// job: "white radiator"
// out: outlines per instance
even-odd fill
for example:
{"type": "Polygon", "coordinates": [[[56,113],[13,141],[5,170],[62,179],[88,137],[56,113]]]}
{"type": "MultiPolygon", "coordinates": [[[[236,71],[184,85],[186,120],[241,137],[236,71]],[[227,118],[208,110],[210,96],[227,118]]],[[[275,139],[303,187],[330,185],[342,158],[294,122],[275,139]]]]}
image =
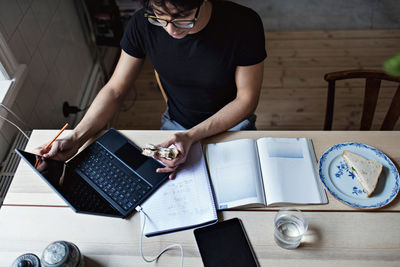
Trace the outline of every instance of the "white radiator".
{"type": "MultiPolygon", "coordinates": [[[[16,170],[20,160],[20,158],[13,149],[17,148],[23,150],[25,148],[28,141],[22,133],[18,132],[12,145],[11,144],[10,150],[2,164],[0,174],[0,206],[2,205],[5,196],[7,192],[16,170]]],[[[30,137],[31,132],[24,132],[30,137]]]]}

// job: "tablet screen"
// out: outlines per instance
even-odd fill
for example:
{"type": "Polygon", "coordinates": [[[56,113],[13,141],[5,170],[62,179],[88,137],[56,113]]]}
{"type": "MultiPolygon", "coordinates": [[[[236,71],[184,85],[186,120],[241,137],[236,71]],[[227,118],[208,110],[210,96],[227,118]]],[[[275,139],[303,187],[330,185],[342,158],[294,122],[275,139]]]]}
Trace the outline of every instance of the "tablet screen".
{"type": "Polygon", "coordinates": [[[241,266],[246,267],[259,266],[257,262],[253,251],[251,247],[241,222],[239,218],[234,218],[222,222],[205,227],[196,229],[194,231],[195,238],[198,246],[203,263],[205,267],[218,266],[222,266],[226,267],[230,266],[241,267],[241,266]]]}

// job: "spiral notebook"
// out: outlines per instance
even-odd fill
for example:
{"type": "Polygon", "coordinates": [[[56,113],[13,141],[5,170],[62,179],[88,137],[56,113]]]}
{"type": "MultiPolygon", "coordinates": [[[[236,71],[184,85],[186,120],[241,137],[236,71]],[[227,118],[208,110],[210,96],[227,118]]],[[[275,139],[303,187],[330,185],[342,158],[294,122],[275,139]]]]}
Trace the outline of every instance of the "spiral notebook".
{"type": "MultiPolygon", "coordinates": [[[[142,210],[146,213],[147,217],[144,230],[144,234],[148,237],[183,230],[194,228],[214,223],[218,220],[212,189],[204,157],[200,143],[194,143],[190,149],[189,154],[183,167],[178,172],[174,180],[168,181],[163,185],[149,198],[142,204],[142,210]]],[[[141,212],[141,220],[142,224],[145,215],[141,212]]]]}

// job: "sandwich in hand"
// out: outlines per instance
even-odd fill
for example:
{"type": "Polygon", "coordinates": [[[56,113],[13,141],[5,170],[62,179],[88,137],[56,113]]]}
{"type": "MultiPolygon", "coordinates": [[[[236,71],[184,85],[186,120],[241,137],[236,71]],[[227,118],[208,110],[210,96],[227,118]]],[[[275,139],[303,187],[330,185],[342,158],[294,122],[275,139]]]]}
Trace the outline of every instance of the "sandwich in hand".
{"type": "Polygon", "coordinates": [[[376,187],[379,178],[382,171],[382,164],[375,160],[368,160],[361,156],[350,151],[344,150],[342,156],[349,168],[354,174],[357,179],[366,193],[369,198],[376,187]]]}
{"type": "Polygon", "coordinates": [[[142,154],[149,157],[160,157],[165,158],[170,160],[175,158],[178,156],[179,152],[174,145],[171,145],[171,146],[167,148],[156,146],[152,144],[147,144],[142,150],[142,154]]]}

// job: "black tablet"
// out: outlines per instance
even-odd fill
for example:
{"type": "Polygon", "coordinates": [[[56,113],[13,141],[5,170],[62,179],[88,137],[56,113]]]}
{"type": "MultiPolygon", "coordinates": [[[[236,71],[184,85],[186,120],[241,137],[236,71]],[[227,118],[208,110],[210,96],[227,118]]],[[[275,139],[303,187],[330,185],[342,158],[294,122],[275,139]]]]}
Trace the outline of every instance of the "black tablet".
{"type": "Polygon", "coordinates": [[[201,228],[195,229],[194,232],[195,237],[203,263],[205,267],[218,266],[222,266],[227,267],[231,266],[240,267],[248,267],[259,266],[244,229],[242,222],[237,218],[233,218],[222,222],[201,228]]]}

